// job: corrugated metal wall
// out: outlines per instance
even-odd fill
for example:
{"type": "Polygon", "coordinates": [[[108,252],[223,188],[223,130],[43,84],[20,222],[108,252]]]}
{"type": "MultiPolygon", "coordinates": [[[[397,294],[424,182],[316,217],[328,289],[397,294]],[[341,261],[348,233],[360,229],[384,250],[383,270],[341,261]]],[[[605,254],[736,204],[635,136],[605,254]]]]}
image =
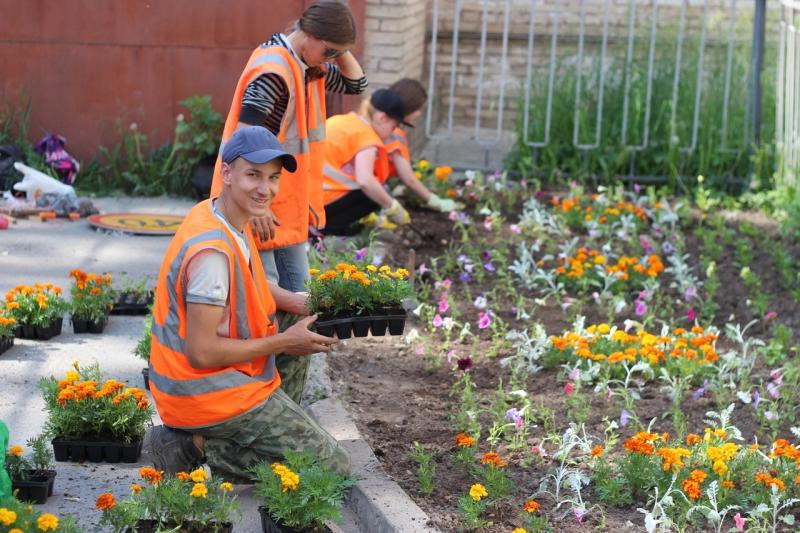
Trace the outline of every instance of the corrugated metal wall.
{"type": "MultiPolygon", "coordinates": [[[[83,159],[91,158],[99,144],[111,145],[117,142],[120,130],[133,122],[157,144],[171,139],[176,116],[182,109],[177,101],[195,94],[210,94],[215,109],[223,115],[227,114],[238,77],[253,48],[274,32],[283,30],[302,13],[312,0],[85,0],[65,2],[58,0],[0,0],[0,104],[17,105],[24,90],[33,103],[30,127],[31,140],[36,140],[46,131],[58,132],[67,137],[69,151],[83,159]]],[[[350,5],[359,24],[363,28],[365,0],[350,0],[350,5]]],[[[352,105],[352,100],[339,100],[338,107],[352,105]]],[[[361,50],[362,31],[356,53],[361,50]]]]}

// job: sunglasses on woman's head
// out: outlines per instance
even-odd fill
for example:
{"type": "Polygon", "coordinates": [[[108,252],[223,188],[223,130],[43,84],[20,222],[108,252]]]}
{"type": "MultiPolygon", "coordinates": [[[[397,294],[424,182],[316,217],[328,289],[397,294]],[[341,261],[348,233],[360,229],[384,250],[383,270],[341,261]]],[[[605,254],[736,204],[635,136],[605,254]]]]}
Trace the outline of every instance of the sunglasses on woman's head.
{"type": "Polygon", "coordinates": [[[334,59],[339,57],[350,51],[346,49],[344,50],[339,50],[335,48],[330,47],[326,41],[322,40],[321,41],[326,47],[323,54],[326,59],[334,59]]]}

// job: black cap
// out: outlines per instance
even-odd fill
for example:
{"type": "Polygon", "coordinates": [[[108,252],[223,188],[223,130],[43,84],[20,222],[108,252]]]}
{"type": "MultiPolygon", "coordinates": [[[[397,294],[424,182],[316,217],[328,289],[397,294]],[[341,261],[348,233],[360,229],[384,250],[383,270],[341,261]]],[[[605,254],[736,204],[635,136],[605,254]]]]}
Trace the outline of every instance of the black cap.
{"type": "Polygon", "coordinates": [[[406,115],[404,102],[398,94],[388,89],[379,89],[374,92],[370,99],[370,103],[375,109],[383,112],[390,117],[398,121],[404,125],[413,128],[413,125],[404,120],[406,115]]]}
{"type": "Polygon", "coordinates": [[[290,172],[295,172],[297,168],[297,163],[295,158],[284,150],[274,134],[262,126],[252,126],[235,131],[231,137],[224,145],[221,156],[222,161],[229,164],[240,156],[251,163],[262,164],[280,158],[284,168],[290,172]]]}

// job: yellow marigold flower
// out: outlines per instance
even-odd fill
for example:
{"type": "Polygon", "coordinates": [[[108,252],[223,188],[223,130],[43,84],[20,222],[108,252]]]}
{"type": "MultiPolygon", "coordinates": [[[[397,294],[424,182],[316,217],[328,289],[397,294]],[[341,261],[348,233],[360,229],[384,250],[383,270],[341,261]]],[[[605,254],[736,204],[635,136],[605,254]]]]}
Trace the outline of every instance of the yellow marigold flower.
{"type": "Polygon", "coordinates": [[[54,515],[45,513],[41,515],[37,520],[37,526],[41,531],[56,530],[58,527],[59,519],[54,515]]]}
{"type": "Polygon", "coordinates": [[[725,462],[721,460],[716,460],[718,461],[714,461],[712,468],[716,474],[720,477],[724,476],[728,471],[728,467],[725,462]]]}
{"type": "Polygon", "coordinates": [[[373,273],[377,272],[377,270],[378,270],[376,266],[372,264],[370,264],[365,267],[368,272],[373,273]]]}
{"type": "Polygon", "coordinates": [[[272,463],[271,467],[274,473],[281,475],[289,470],[285,465],[275,462],[277,463],[272,463]]]}
{"type": "Polygon", "coordinates": [[[516,528],[510,533],[528,533],[525,529],[521,528],[516,528]]]}
{"type": "Polygon", "coordinates": [[[73,369],[72,369],[68,371],[67,370],[65,377],[66,381],[70,382],[71,383],[79,380],[80,379],[80,375],[78,371],[73,369]]]}
{"type": "Polygon", "coordinates": [[[0,523],[1,523],[7,526],[13,524],[16,520],[17,516],[15,512],[11,511],[6,508],[0,508],[0,523]]]}
{"type": "Polygon", "coordinates": [[[17,445],[13,446],[11,446],[8,451],[9,454],[16,457],[21,457],[23,453],[23,450],[21,446],[17,445]]]}
{"type": "Polygon", "coordinates": [[[116,503],[113,494],[109,493],[103,493],[99,495],[96,501],[96,509],[100,510],[104,512],[111,509],[115,507],[116,503]]]}
{"type": "Polygon", "coordinates": [[[470,497],[475,501],[480,501],[484,497],[488,496],[488,493],[486,489],[482,484],[476,483],[471,486],[469,492],[470,497]]]}
{"type": "Polygon", "coordinates": [[[409,276],[409,272],[407,269],[403,268],[398,268],[395,273],[395,277],[398,279],[404,279],[409,276]]]}
{"type": "Polygon", "coordinates": [[[537,512],[540,508],[540,504],[534,500],[529,500],[527,501],[526,501],[523,507],[524,511],[530,514],[537,512]]]}
{"type": "Polygon", "coordinates": [[[8,533],[24,533],[21,529],[15,528],[13,528],[9,530],[8,533]]]}
{"type": "Polygon", "coordinates": [[[427,160],[423,159],[417,162],[417,165],[419,169],[425,170],[430,167],[430,163],[427,160]]]}
{"type": "Polygon", "coordinates": [[[191,480],[196,483],[200,483],[207,480],[208,477],[206,473],[201,467],[191,472],[190,476],[191,480]]]}
{"type": "Polygon", "coordinates": [[[140,485],[136,484],[131,484],[130,487],[130,489],[133,494],[137,494],[141,492],[142,491],[142,487],[140,485]]]}
{"type": "Polygon", "coordinates": [[[315,268],[310,268],[308,272],[311,277],[316,276],[320,271],[319,269],[315,268]]]}
{"type": "Polygon", "coordinates": [[[282,492],[293,491],[299,487],[300,479],[299,475],[291,471],[287,471],[284,475],[281,476],[281,486],[282,492]]]}
{"type": "Polygon", "coordinates": [[[224,482],[220,484],[220,487],[223,491],[228,492],[233,490],[233,484],[229,482],[224,482]]]}
{"type": "Polygon", "coordinates": [[[208,490],[205,484],[201,483],[195,483],[189,495],[195,498],[207,498],[208,490]]]}

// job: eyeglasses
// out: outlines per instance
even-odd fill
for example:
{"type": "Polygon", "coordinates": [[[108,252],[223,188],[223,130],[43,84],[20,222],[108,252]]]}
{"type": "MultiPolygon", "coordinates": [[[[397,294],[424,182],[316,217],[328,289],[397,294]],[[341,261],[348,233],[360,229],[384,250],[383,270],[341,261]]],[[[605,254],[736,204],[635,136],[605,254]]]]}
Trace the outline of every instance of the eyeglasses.
{"type": "Polygon", "coordinates": [[[342,50],[330,47],[326,41],[322,40],[321,41],[326,47],[323,54],[326,59],[334,59],[339,57],[343,55],[349,51],[348,49],[342,50]]]}

